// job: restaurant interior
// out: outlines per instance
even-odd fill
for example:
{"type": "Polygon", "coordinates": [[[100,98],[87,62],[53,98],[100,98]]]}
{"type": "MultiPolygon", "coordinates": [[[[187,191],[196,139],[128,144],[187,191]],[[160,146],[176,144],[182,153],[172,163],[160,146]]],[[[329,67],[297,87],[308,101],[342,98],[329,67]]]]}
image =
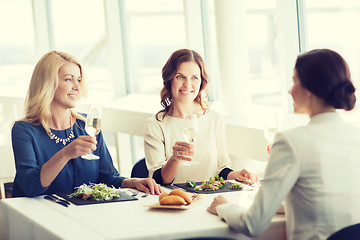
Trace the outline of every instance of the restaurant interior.
{"type": "MultiPolygon", "coordinates": [[[[261,181],[264,176],[269,156],[268,146],[272,144],[273,138],[269,137],[268,126],[280,132],[307,124],[310,118],[305,114],[293,114],[293,98],[289,95],[296,56],[312,49],[327,48],[339,52],[348,63],[355,88],[360,87],[360,36],[353,27],[360,21],[360,2],[353,0],[340,1],[305,0],[103,0],[17,0],[13,1],[0,1],[0,138],[0,239],[72,239],[76,237],[94,239],[288,239],[286,233],[286,214],[282,205],[272,219],[268,228],[255,238],[232,230],[224,221],[207,211],[216,194],[200,194],[193,206],[171,209],[157,208],[158,196],[134,191],[129,201],[79,206],[71,203],[68,207],[44,200],[44,196],[12,198],[12,188],[16,172],[12,146],[11,132],[14,122],[24,117],[24,103],[33,70],[38,60],[48,51],[55,50],[67,52],[77,57],[83,65],[89,96],[80,100],[75,109],[79,112],[87,112],[89,104],[98,104],[102,107],[101,129],[115,168],[122,177],[132,178],[135,164],[145,158],[144,141],[144,122],[161,110],[160,94],[163,84],[161,71],[169,56],[176,50],[185,48],[195,50],[203,57],[209,78],[206,99],[209,108],[219,112],[224,118],[226,147],[231,160],[232,169],[239,170],[247,168],[257,173],[261,181]]],[[[243,184],[243,191],[225,193],[226,197],[246,209],[250,207],[259,188],[243,184]]],[[[360,127],[360,110],[356,104],[352,112],[338,111],[344,120],[360,127]]]]}

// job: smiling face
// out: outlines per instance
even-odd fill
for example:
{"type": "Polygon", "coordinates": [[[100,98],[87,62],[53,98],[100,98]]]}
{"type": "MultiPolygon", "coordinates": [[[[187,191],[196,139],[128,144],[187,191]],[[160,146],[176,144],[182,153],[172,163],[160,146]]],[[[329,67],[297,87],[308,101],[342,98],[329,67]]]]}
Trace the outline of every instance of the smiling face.
{"type": "Polygon", "coordinates": [[[311,93],[307,89],[303,87],[297,73],[296,69],[294,69],[293,78],[293,85],[289,91],[289,93],[292,97],[294,102],[293,107],[294,105],[294,112],[297,113],[308,113],[309,111],[311,100],[310,102],[310,97],[311,93]]]}
{"type": "Polygon", "coordinates": [[[80,85],[79,84],[82,78],[79,66],[73,63],[68,63],[61,66],[58,72],[58,85],[52,103],[53,106],[57,106],[65,109],[74,108],[76,105],[80,89],[80,85]]]}
{"type": "Polygon", "coordinates": [[[172,97],[173,101],[188,103],[193,102],[199,93],[201,82],[201,74],[200,69],[196,62],[192,61],[188,62],[183,62],[180,64],[171,84],[171,89],[172,97]]]}

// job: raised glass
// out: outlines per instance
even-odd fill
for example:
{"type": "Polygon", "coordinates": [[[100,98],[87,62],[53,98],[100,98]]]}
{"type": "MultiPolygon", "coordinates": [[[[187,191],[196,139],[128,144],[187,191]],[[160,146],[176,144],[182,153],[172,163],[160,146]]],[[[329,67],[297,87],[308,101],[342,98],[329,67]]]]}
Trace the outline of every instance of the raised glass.
{"type": "Polygon", "coordinates": [[[264,136],[268,143],[267,148],[267,152],[270,153],[272,144],[273,144],[274,140],[275,137],[279,130],[278,115],[278,113],[276,112],[268,112],[265,114],[264,135],[264,136]]]}
{"type": "MultiPolygon", "coordinates": [[[[198,136],[198,121],[197,114],[195,113],[188,113],[190,114],[185,114],[185,121],[183,135],[186,142],[190,143],[194,143],[198,136]]],[[[185,165],[189,166],[191,165],[195,165],[199,164],[198,162],[194,161],[194,159],[191,161],[183,161],[182,164],[185,165]]]]}
{"type": "MultiPolygon", "coordinates": [[[[89,136],[94,136],[100,133],[101,126],[100,125],[102,115],[102,111],[100,106],[96,105],[90,105],[89,108],[86,119],[85,128],[85,130],[89,136]]],[[[91,152],[86,155],[82,156],[83,159],[92,160],[96,160],[100,158],[99,156],[93,154],[92,150],[91,152]]]]}

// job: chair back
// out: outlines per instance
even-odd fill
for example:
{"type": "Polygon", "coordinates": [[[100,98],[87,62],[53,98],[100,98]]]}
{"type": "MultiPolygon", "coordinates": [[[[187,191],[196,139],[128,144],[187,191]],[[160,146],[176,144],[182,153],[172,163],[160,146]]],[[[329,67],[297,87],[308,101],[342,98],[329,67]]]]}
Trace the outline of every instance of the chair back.
{"type": "Polygon", "coordinates": [[[339,230],[331,235],[327,240],[356,240],[360,239],[360,223],[358,223],[344,228],[339,230]]]}
{"type": "Polygon", "coordinates": [[[146,178],[149,176],[149,172],[146,165],[145,158],[144,158],[135,163],[135,164],[132,169],[131,173],[131,177],[146,178]]]}

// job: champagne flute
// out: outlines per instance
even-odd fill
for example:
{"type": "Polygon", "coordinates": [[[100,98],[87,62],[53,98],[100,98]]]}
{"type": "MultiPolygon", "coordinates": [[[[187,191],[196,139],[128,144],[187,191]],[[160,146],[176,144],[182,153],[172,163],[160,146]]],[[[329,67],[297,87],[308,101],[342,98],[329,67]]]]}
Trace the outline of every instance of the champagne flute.
{"type": "Polygon", "coordinates": [[[278,132],[279,131],[278,116],[277,112],[267,112],[265,117],[264,136],[268,143],[267,150],[269,153],[270,151],[271,145],[273,144],[275,136],[278,132]]]}
{"type": "MultiPolygon", "coordinates": [[[[184,137],[186,142],[190,143],[194,143],[198,135],[198,127],[197,114],[195,113],[189,113],[185,114],[185,122],[183,134],[184,137]]],[[[183,165],[189,166],[193,164],[199,164],[198,162],[190,161],[182,161],[183,165]]]]}
{"type": "MultiPolygon", "coordinates": [[[[89,107],[88,113],[87,114],[85,126],[85,130],[90,136],[94,136],[100,133],[100,125],[102,112],[100,106],[91,104],[89,107]]],[[[91,152],[86,155],[80,157],[84,158],[82,159],[92,160],[96,160],[100,158],[99,156],[93,154],[92,150],[91,152]]]]}

